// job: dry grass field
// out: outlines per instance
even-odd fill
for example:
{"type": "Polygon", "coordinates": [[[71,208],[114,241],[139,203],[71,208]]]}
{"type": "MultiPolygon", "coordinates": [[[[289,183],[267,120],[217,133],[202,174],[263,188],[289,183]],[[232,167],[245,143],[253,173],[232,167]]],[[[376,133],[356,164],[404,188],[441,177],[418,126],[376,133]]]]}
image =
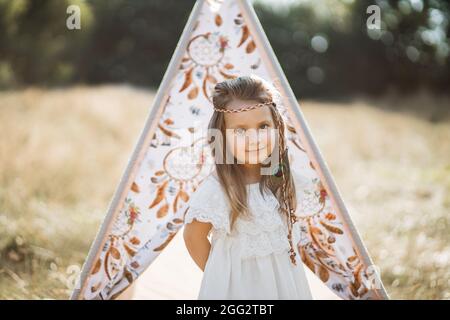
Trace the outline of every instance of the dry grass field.
{"type": "MultiPolygon", "coordinates": [[[[66,299],[79,267],[83,262],[141,130],[155,93],[123,85],[119,86],[77,87],[50,90],[35,88],[0,93],[0,299],[66,299]]],[[[317,142],[375,264],[380,267],[382,278],[391,297],[395,299],[450,299],[450,99],[418,93],[408,98],[401,98],[393,94],[375,100],[356,97],[346,102],[336,103],[301,100],[302,109],[317,142]]]]}

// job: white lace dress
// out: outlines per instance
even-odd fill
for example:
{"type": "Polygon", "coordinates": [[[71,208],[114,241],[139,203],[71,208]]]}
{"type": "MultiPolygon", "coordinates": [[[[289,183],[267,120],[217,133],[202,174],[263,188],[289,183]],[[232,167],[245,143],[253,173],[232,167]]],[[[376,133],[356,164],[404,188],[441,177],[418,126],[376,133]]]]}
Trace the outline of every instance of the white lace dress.
{"type": "MultiPolygon", "coordinates": [[[[211,174],[202,183],[191,198],[189,209],[185,217],[185,223],[190,223],[194,219],[203,222],[210,222],[213,226],[209,234],[211,241],[211,250],[205,267],[198,299],[253,299],[257,300],[268,299],[293,299],[308,300],[312,298],[298,250],[295,248],[296,252],[297,266],[293,265],[290,260],[286,221],[278,212],[278,202],[272,193],[267,193],[263,196],[260,192],[258,183],[247,185],[250,209],[253,214],[251,219],[238,218],[230,231],[229,205],[224,192],[215,175],[211,174]]],[[[299,239],[299,233],[298,228],[294,228],[293,236],[295,241],[299,239]]],[[[297,186],[299,176],[293,175],[297,186]]]]}

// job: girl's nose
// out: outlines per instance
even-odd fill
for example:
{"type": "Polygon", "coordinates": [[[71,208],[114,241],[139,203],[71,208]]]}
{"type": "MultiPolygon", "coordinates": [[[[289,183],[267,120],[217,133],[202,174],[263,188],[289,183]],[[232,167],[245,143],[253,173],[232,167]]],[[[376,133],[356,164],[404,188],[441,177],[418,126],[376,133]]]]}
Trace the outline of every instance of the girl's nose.
{"type": "Polygon", "coordinates": [[[258,135],[257,130],[253,129],[249,129],[248,131],[247,129],[247,138],[250,144],[251,143],[257,143],[258,137],[258,135]]]}
{"type": "Polygon", "coordinates": [[[260,141],[259,136],[257,130],[249,130],[247,136],[248,149],[257,149],[259,146],[260,141]]]}

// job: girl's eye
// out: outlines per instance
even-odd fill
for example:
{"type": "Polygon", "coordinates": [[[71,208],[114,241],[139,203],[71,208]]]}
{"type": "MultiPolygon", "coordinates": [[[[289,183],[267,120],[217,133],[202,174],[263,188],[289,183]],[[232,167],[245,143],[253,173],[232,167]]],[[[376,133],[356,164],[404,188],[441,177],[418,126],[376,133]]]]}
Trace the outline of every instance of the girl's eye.
{"type": "Polygon", "coordinates": [[[262,124],[260,127],[260,129],[268,129],[269,127],[269,125],[267,124],[262,124]]]}

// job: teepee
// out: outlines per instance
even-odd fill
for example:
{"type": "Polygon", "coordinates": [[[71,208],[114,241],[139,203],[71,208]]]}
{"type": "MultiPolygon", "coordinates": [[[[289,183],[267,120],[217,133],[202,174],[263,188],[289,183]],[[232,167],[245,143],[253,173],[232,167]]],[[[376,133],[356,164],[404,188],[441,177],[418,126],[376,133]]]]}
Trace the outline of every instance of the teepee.
{"type": "Polygon", "coordinates": [[[189,198],[202,182],[214,170],[214,162],[208,152],[205,137],[208,121],[212,113],[211,92],[217,82],[247,74],[255,74],[269,80],[280,92],[284,100],[282,114],[288,126],[288,145],[290,152],[292,170],[299,171],[310,180],[310,189],[300,210],[301,220],[294,225],[302,230],[302,238],[297,244],[303,263],[334,293],[344,299],[388,299],[386,291],[341,198],[331,175],[311,134],[298,103],[252,7],[247,0],[198,0],[193,9],[158,90],[144,127],[111,202],[108,212],[92,246],[81,272],[78,284],[72,294],[72,299],[113,299],[126,289],[150,266],[183,226],[185,214],[189,207],[189,198]]]}

